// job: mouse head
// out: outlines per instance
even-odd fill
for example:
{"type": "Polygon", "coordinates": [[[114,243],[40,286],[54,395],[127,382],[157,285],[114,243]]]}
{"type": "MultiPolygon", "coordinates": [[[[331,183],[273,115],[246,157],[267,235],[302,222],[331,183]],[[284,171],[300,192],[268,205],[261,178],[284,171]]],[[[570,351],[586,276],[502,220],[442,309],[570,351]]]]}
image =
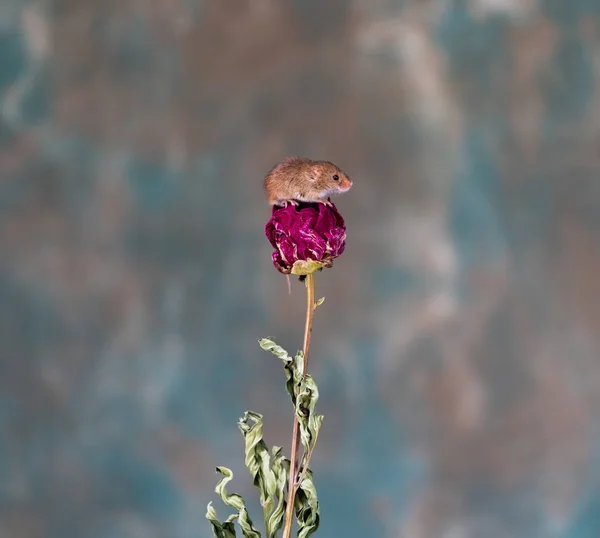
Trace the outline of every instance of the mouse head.
{"type": "Polygon", "coordinates": [[[314,187],[320,191],[323,197],[330,195],[340,194],[346,192],[351,188],[353,184],[349,177],[338,167],[329,161],[316,161],[311,168],[311,177],[314,187]]]}

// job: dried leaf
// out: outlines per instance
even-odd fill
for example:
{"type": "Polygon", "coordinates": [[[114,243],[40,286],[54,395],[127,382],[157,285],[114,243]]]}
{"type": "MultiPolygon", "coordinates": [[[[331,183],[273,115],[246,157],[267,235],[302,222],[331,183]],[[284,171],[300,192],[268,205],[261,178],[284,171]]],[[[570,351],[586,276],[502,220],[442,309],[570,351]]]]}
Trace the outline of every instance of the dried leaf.
{"type": "Polygon", "coordinates": [[[253,483],[260,489],[260,501],[263,508],[267,538],[273,538],[283,523],[284,507],[284,494],[283,490],[287,481],[287,476],[283,467],[283,476],[281,476],[281,449],[277,447],[274,448],[273,470],[271,466],[271,457],[266,444],[263,439],[262,428],[263,424],[262,415],[248,410],[239,421],[238,425],[244,437],[245,443],[245,463],[253,478],[253,483]],[[279,484],[283,481],[283,485],[279,484]]]}
{"type": "Polygon", "coordinates": [[[302,351],[298,351],[293,359],[282,347],[278,345],[270,338],[264,338],[259,340],[259,344],[262,349],[270,352],[282,360],[286,377],[286,388],[293,404],[295,406],[297,388],[301,380],[303,367],[304,356],[302,351]]]}
{"type": "Polygon", "coordinates": [[[294,505],[297,520],[299,527],[297,535],[298,538],[307,538],[314,533],[318,529],[320,521],[320,509],[313,481],[313,476],[311,471],[308,469],[306,475],[299,485],[294,505]]]}
{"type": "MultiPolygon", "coordinates": [[[[216,486],[215,491],[221,498],[226,505],[234,507],[238,510],[238,514],[231,517],[224,523],[230,522],[233,530],[233,520],[236,516],[243,535],[247,538],[261,538],[260,532],[255,528],[246,508],[243,498],[239,495],[234,493],[230,494],[227,491],[226,484],[233,479],[233,474],[231,470],[225,467],[217,467],[216,469],[223,477],[216,486]]],[[[231,536],[235,536],[235,530],[234,534],[231,536]]]]}
{"type": "Polygon", "coordinates": [[[315,446],[319,430],[322,424],[323,419],[323,415],[315,415],[315,408],[319,395],[318,388],[311,375],[307,375],[300,383],[300,389],[297,396],[297,400],[296,413],[298,417],[302,444],[306,452],[310,453],[315,446]]]}
{"type": "Polygon", "coordinates": [[[207,506],[207,512],[205,517],[210,521],[214,537],[217,538],[237,538],[233,521],[238,515],[231,515],[222,525],[219,521],[216,511],[213,507],[210,501],[207,506]]]}

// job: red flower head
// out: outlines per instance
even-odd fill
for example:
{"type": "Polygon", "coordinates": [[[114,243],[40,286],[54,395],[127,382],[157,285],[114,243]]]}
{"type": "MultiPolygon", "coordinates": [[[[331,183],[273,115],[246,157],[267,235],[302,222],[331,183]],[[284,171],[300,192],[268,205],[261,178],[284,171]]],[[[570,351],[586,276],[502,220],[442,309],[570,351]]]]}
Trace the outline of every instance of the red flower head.
{"type": "Polygon", "coordinates": [[[344,220],[334,205],[328,206],[321,203],[300,203],[296,206],[290,204],[285,207],[273,206],[271,218],[265,226],[265,233],[269,241],[275,250],[272,255],[273,264],[281,273],[288,274],[305,275],[333,265],[333,260],[342,254],[345,248],[346,232],[344,220]]]}

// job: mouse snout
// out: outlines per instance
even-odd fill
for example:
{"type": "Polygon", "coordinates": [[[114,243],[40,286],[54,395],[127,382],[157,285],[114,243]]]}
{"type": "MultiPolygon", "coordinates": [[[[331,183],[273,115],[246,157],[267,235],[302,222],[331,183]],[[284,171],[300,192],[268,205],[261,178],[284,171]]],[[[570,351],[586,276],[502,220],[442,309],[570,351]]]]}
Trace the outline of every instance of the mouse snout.
{"type": "Polygon", "coordinates": [[[340,185],[341,190],[345,192],[346,191],[347,191],[353,186],[353,182],[349,179],[351,178],[345,177],[347,178],[344,178],[340,185]]]}

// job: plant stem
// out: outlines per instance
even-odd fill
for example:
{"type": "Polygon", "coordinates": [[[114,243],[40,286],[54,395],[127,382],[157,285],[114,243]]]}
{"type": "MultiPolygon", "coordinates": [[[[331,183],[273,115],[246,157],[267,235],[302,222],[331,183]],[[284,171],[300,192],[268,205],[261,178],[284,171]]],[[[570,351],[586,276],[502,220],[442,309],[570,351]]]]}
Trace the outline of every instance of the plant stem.
{"type": "MultiPolygon", "coordinates": [[[[297,464],[300,440],[299,437],[299,422],[295,409],[294,416],[289,480],[288,487],[288,494],[285,518],[283,534],[282,538],[290,538],[293,524],[295,494],[298,486],[297,481],[297,464]]],[[[314,283],[314,274],[307,274],[305,281],[307,292],[307,304],[303,351],[304,360],[303,365],[303,377],[307,376],[307,370],[315,304],[314,283]]]]}

